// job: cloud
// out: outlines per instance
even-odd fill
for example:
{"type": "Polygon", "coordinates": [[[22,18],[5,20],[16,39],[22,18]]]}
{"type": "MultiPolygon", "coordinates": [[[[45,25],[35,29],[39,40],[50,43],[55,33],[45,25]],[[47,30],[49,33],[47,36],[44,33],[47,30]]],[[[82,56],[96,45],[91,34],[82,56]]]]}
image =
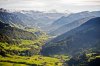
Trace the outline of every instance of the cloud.
{"type": "Polygon", "coordinates": [[[11,9],[24,10],[22,9],[27,10],[33,10],[31,9],[36,10],[42,10],[40,11],[48,10],[46,11],[50,10],[55,9],[59,11],[70,10],[71,11],[75,11],[90,10],[99,10],[100,8],[100,0],[0,0],[0,7],[7,8],[7,9],[11,9]]]}

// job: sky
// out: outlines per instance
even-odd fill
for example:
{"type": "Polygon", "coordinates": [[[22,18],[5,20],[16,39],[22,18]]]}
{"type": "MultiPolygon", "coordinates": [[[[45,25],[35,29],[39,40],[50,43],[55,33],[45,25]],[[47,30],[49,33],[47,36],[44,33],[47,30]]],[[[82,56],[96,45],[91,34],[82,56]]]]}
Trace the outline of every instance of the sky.
{"type": "Polygon", "coordinates": [[[0,8],[4,8],[14,10],[32,10],[41,11],[56,12],[73,12],[88,11],[100,11],[100,0],[0,0],[0,8]]]}

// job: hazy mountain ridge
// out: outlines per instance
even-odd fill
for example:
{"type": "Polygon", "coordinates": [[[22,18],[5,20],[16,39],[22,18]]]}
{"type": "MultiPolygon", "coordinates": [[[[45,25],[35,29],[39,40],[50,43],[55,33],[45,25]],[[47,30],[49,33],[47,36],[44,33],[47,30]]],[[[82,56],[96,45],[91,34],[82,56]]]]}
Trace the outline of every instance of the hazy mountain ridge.
{"type": "Polygon", "coordinates": [[[55,38],[49,42],[45,45],[43,51],[42,51],[44,55],[61,54],[72,54],[70,55],[76,54],[81,51],[86,49],[93,48],[94,45],[99,43],[100,39],[100,33],[99,35],[100,31],[99,29],[100,27],[100,17],[97,18],[95,18],[91,19],[85,23],[78,27],[74,29],[73,29],[70,31],[66,33],[55,38]]]}
{"type": "Polygon", "coordinates": [[[41,28],[41,29],[47,25],[50,24],[57,19],[60,18],[61,16],[63,16],[67,14],[64,14],[64,13],[43,13],[43,12],[36,12],[36,11],[27,11],[27,12],[25,12],[25,13],[23,12],[22,14],[21,12],[13,12],[16,15],[19,16],[20,19],[23,20],[24,19],[24,21],[23,21],[25,25],[32,27],[33,26],[33,27],[41,28]],[[25,19],[25,18],[27,18],[25,19]],[[21,18],[20,17],[21,17],[21,18]]]}
{"type": "Polygon", "coordinates": [[[50,33],[48,34],[53,35],[57,35],[55,36],[60,35],[73,29],[81,25],[82,24],[83,24],[89,20],[89,19],[94,18],[96,17],[86,17],[78,20],[76,20],[68,24],[66,24],[53,31],[50,33]]]}
{"type": "Polygon", "coordinates": [[[26,27],[26,26],[30,27],[34,27],[44,30],[46,29],[42,28],[47,26],[57,19],[61,17],[67,15],[64,13],[45,13],[37,11],[18,11],[12,12],[8,11],[5,9],[1,8],[0,11],[0,20],[6,23],[8,23],[15,26],[16,25],[20,27],[21,25],[26,27]]]}
{"type": "MultiPolygon", "coordinates": [[[[55,31],[57,34],[59,33],[61,36],[60,32],[61,30],[60,29],[63,29],[64,30],[64,26],[66,28],[67,28],[67,24],[69,24],[75,21],[76,21],[89,17],[100,17],[99,13],[100,15],[100,11],[96,11],[92,12],[84,11],[85,12],[75,13],[71,14],[66,17],[63,17],[57,20],[52,24],[51,24],[50,28],[51,27],[49,30],[49,33],[52,34],[53,34],[55,31]],[[58,30],[58,33],[56,31],[58,30]],[[76,19],[76,17],[77,17],[77,18],[76,19]],[[66,27],[65,26],[66,24],[66,27]],[[62,27],[63,27],[63,28],[62,28],[62,27]],[[53,33],[52,33],[52,32],[53,32],[53,33]]],[[[63,33],[64,33],[64,32],[63,31],[63,33]]]]}
{"type": "Polygon", "coordinates": [[[11,25],[15,24],[20,25],[24,25],[22,21],[22,20],[19,19],[18,16],[15,15],[11,13],[5,11],[5,12],[0,11],[0,21],[1,21],[5,23],[11,24],[11,25]]]}

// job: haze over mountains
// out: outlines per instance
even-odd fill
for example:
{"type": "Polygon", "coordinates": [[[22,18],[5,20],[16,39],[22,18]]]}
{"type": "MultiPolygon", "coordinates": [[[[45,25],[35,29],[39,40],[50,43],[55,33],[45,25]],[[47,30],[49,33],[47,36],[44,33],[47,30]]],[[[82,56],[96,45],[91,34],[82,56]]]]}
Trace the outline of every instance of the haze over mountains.
{"type": "Polygon", "coordinates": [[[92,49],[95,48],[95,45],[100,43],[100,33],[99,35],[100,31],[100,28],[99,30],[100,26],[100,17],[96,17],[98,18],[94,18],[89,20],[85,23],[76,28],[72,29],[71,31],[67,32],[66,33],[59,36],[55,38],[49,42],[44,46],[43,53],[47,55],[54,54],[71,54],[72,55],[78,53],[76,52],[80,52],[87,49],[92,48],[92,49]]]}
{"type": "Polygon", "coordinates": [[[24,11],[16,11],[12,12],[2,8],[0,10],[0,65],[4,65],[7,64],[6,66],[10,64],[12,66],[17,64],[19,66],[24,64],[26,66],[74,66],[82,66],[80,65],[87,66],[91,66],[91,64],[97,64],[96,62],[98,62],[98,58],[100,61],[100,11],[95,11],[91,12],[87,11],[76,13],[69,13],[71,14],[63,13],[46,13],[32,10],[28,11],[22,10],[24,11]]]}
{"type": "Polygon", "coordinates": [[[92,12],[84,11],[86,12],[82,12],[68,15],[67,17],[62,17],[54,22],[54,23],[49,26],[51,27],[49,33],[53,35],[60,35],[72,29],[73,28],[77,27],[82,24],[85,23],[85,22],[93,17],[100,17],[100,11],[96,11],[92,12]],[[72,25],[73,25],[73,26],[72,27],[72,25]],[[75,27],[75,25],[76,25],[76,26],[75,27]]]}
{"type": "Polygon", "coordinates": [[[23,25],[30,27],[42,28],[43,27],[47,26],[47,25],[52,23],[54,21],[58,19],[63,16],[68,15],[64,13],[45,13],[37,11],[22,11],[18,12],[20,11],[16,12],[18,11],[14,12],[10,12],[8,11],[7,13],[7,10],[1,8],[0,11],[1,9],[0,13],[1,11],[0,15],[0,19],[5,22],[15,23],[23,25]],[[17,23],[18,22],[20,23],[17,23]],[[22,23],[24,24],[21,24],[22,23]]]}

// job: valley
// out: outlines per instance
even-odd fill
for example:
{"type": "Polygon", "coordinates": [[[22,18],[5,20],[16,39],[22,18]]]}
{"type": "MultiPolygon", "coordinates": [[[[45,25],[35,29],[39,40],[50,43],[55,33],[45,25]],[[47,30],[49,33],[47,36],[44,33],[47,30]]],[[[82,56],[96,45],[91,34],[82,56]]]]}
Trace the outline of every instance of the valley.
{"type": "Polygon", "coordinates": [[[96,66],[96,64],[100,65],[99,61],[100,63],[100,11],[96,11],[90,12],[86,11],[77,13],[73,13],[69,14],[65,13],[47,13],[36,11],[17,11],[11,12],[8,10],[1,8],[0,11],[0,66],[96,66]]]}

